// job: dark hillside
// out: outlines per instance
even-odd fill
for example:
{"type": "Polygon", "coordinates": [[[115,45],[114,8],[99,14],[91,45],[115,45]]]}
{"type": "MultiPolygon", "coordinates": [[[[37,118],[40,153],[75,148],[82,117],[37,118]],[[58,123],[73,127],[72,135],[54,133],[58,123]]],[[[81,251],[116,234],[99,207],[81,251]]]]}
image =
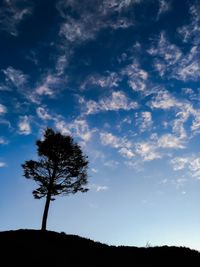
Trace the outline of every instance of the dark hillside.
{"type": "Polygon", "coordinates": [[[140,248],[134,247],[120,247],[110,246],[77,236],[53,232],[50,231],[42,232],[38,230],[20,230],[16,231],[12,231],[0,232],[0,252],[1,266],[56,266],[118,266],[124,267],[129,266],[160,266],[177,266],[200,267],[200,253],[196,251],[187,248],[169,247],[140,248]]]}

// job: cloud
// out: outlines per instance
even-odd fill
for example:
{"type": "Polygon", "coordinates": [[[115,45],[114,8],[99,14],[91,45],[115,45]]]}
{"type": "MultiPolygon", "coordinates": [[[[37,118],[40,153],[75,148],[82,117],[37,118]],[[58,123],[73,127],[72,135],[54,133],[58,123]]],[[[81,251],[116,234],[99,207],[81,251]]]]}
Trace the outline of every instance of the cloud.
{"type": "Polygon", "coordinates": [[[121,79],[121,77],[115,72],[108,72],[108,75],[102,76],[97,74],[88,76],[84,82],[80,85],[80,89],[83,90],[87,89],[85,88],[90,88],[94,86],[97,86],[103,88],[112,88],[117,87],[119,86],[119,82],[121,79]]]}
{"type": "Polygon", "coordinates": [[[125,147],[123,147],[119,149],[119,153],[124,157],[130,159],[134,157],[135,155],[132,150],[125,147]]]}
{"type": "Polygon", "coordinates": [[[200,77],[200,70],[199,55],[200,57],[199,49],[197,46],[193,46],[188,53],[181,58],[179,64],[176,65],[178,66],[175,66],[172,73],[172,77],[176,78],[178,80],[184,81],[184,82],[192,80],[195,81],[199,79],[200,77]]]}
{"type": "Polygon", "coordinates": [[[151,108],[152,109],[162,109],[166,110],[177,107],[180,107],[180,104],[178,100],[174,97],[166,90],[161,90],[155,95],[149,103],[149,105],[151,108]]]}
{"type": "Polygon", "coordinates": [[[189,9],[190,19],[190,23],[179,28],[178,31],[180,35],[183,39],[183,42],[190,43],[195,45],[199,45],[200,43],[200,20],[199,15],[200,11],[200,7],[199,3],[196,2],[195,4],[190,6],[189,9]]]}
{"type": "Polygon", "coordinates": [[[84,113],[88,115],[91,114],[95,114],[100,112],[111,111],[126,110],[128,111],[129,110],[138,108],[138,106],[137,102],[131,100],[126,96],[124,92],[120,91],[115,91],[113,92],[112,92],[111,96],[100,99],[99,102],[97,102],[93,100],[86,101],[82,98],[80,99],[80,103],[85,106],[84,107],[86,111],[84,113]]]}
{"type": "Polygon", "coordinates": [[[2,137],[0,137],[0,145],[8,144],[8,141],[6,140],[2,137]]]}
{"type": "Polygon", "coordinates": [[[7,108],[2,104],[0,104],[0,115],[7,113],[7,108]]]}
{"type": "Polygon", "coordinates": [[[192,132],[195,132],[199,130],[200,128],[200,110],[195,110],[194,112],[193,110],[194,120],[192,122],[191,128],[192,132]]]}
{"type": "Polygon", "coordinates": [[[152,46],[147,52],[152,56],[153,56],[153,60],[155,69],[159,72],[160,76],[162,77],[170,72],[172,72],[173,67],[180,59],[182,55],[181,51],[175,44],[171,44],[166,35],[163,31],[161,33],[157,42],[157,44],[152,46]]]}
{"type": "Polygon", "coordinates": [[[93,134],[96,130],[94,129],[90,130],[89,126],[86,120],[77,118],[72,122],[70,123],[66,123],[66,122],[62,120],[56,119],[55,124],[56,129],[60,131],[62,134],[75,136],[81,139],[82,141],[87,142],[91,140],[93,134]]]}
{"type": "Polygon", "coordinates": [[[7,166],[6,165],[6,163],[4,162],[0,162],[0,168],[7,166]]]}
{"type": "Polygon", "coordinates": [[[140,68],[138,62],[134,61],[133,63],[128,65],[124,68],[123,68],[121,72],[122,76],[124,76],[128,78],[128,83],[130,87],[131,87],[133,91],[141,92],[145,92],[147,85],[148,73],[144,70],[140,68]]]}
{"type": "Polygon", "coordinates": [[[14,36],[18,36],[18,27],[21,22],[27,17],[31,15],[32,11],[32,6],[30,5],[31,1],[21,0],[23,1],[17,0],[3,0],[3,5],[1,6],[0,13],[0,31],[4,31],[14,36]]]}
{"type": "Polygon", "coordinates": [[[175,98],[172,94],[165,90],[162,90],[155,95],[148,104],[153,110],[155,109],[170,110],[174,112],[174,119],[172,116],[171,120],[172,130],[175,135],[180,139],[178,140],[183,140],[187,138],[187,133],[184,126],[187,122],[190,118],[191,120],[191,124],[190,129],[192,133],[196,133],[199,131],[200,125],[200,110],[195,108],[194,107],[191,102],[188,101],[184,99],[179,98],[179,99],[175,98]]]}
{"type": "Polygon", "coordinates": [[[49,114],[47,110],[43,107],[38,107],[36,110],[36,112],[39,118],[43,119],[44,120],[50,120],[54,118],[50,115],[49,114]]]}
{"type": "Polygon", "coordinates": [[[181,139],[171,134],[164,134],[166,135],[162,135],[158,140],[158,146],[162,148],[166,148],[181,149],[185,148],[185,146],[183,144],[181,139]]]}
{"type": "Polygon", "coordinates": [[[136,113],[136,125],[140,126],[139,127],[139,131],[142,132],[147,131],[145,130],[150,130],[153,124],[152,117],[152,116],[151,112],[147,111],[143,111],[145,112],[136,113]]]}
{"type": "Polygon", "coordinates": [[[121,28],[127,28],[133,25],[133,21],[132,17],[128,18],[126,14],[129,9],[142,1],[136,0],[120,0],[109,0],[97,1],[94,6],[93,1],[89,0],[67,1],[60,0],[57,4],[57,8],[59,12],[61,17],[63,18],[63,22],[60,27],[60,36],[64,37],[69,43],[75,43],[77,44],[89,40],[94,39],[101,30],[105,28],[111,28],[115,30],[121,28]],[[77,16],[73,16],[74,13],[77,16]]]}
{"type": "Polygon", "coordinates": [[[193,156],[187,157],[176,157],[170,161],[174,170],[177,171],[184,170],[188,170],[190,175],[195,178],[200,179],[200,157],[192,155],[193,156]]]}
{"type": "Polygon", "coordinates": [[[48,74],[43,76],[42,80],[36,86],[33,90],[33,92],[28,96],[31,101],[38,104],[40,103],[41,98],[46,96],[47,97],[53,98],[57,95],[59,94],[63,87],[63,85],[66,81],[66,79],[65,78],[61,78],[56,74],[58,73],[52,74],[48,73],[48,74]]]}
{"type": "Polygon", "coordinates": [[[166,34],[163,31],[160,35],[158,42],[157,40],[157,45],[152,45],[148,52],[153,58],[153,65],[156,71],[159,73],[160,77],[164,78],[165,76],[170,78],[174,78],[178,80],[186,82],[191,80],[196,81],[200,76],[199,50],[197,45],[193,45],[187,52],[183,53],[177,45],[171,43],[167,38],[166,34]]]}
{"type": "Polygon", "coordinates": [[[144,161],[150,161],[156,159],[158,159],[162,157],[160,153],[157,151],[155,150],[157,149],[155,145],[153,143],[147,142],[141,142],[136,144],[136,153],[142,157],[144,161]]]}
{"type": "Polygon", "coordinates": [[[6,69],[2,70],[2,71],[6,77],[6,83],[7,81],[10,85],[10,83],[15,87],[20,89],[20,88],[25,86],[27,82],[28,76],[25,74],[20,70],[15,69],[11,66],[6,69]]]}
{"type": "Polygon", "coordinates": [[[171,7],[169,1],[163,0],[159,0],[159,8],[157,18],[158,18],[165,13],[169,11],[171,7]]]}
{"type": "Polygon", "coordinates": [[[101,142],[104,146],[108,146],[114,148],[116,148],[121,156],[122,156],[129,159],[134,157],[135,155],[132,149],[132,142],[126,139],[127,138],[122,138],[114,136],[112,133],[105,132],[101,132],[103,133],[100,133],[100,138],[101,142]]]}
{"type": "Polygon", "coordinates": [[[65,69],[68,64],[68,56],[70,55],[66,55],[65,53],[61,55],[57,58],[56,67],[57,75],[59,76],[64,74],[65,69]]]}
{"type": "Polygon", "coordinates": [[[30,119],[26,114],[25,116],[21,116],[20,119],[19,124],[18,122],[19,133],[22,135],[29,135],[31,132],[30,119]]]}
{"type": "Polygon", "coordinates": [[[41,96],[42,95],[53,96],[55,94],[55,90],[54,90],[57,85],[59,84],[59,82],[58,78],[50,74],[48,74],[44,79],[42,83],[35,89],[35,93],[41,96]]]}
{"type": "Polygon", "coordinates": [[[110,187],[102,185],[94,184],[90,184],[89,187],[90,189],[96,191],[96,192],[107,191],[109,188],[110,187]]]}

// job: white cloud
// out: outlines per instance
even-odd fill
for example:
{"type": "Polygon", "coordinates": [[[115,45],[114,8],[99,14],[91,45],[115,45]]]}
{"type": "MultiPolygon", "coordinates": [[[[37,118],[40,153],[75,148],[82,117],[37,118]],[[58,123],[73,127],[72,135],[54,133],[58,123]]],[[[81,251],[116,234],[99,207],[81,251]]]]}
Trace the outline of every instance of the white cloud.
{"type": "Polygon", "coordinates": [[[25,87],[24,86],[27,82],[28,76],[25,74],[20,70],[15,69],[11,66],[6,69],[2,70],[5,76],[6,76],[6,80],[7,82],[11,82],[15,87],[20,89],[21,87],[25,87]]]}
{"type": "Polygon", "coordinates": [[[60,78],[57,73],[53,74],[49,73],[47,75],[43,76],[43,78],[35,87],[32,93],[31,93],[27,96],[30,101],[34,103],[40,104],[41,97],[47,96],[48,97],[53,98],[60,93],[60,92],[63,88],[63,84],[66,83],[66,77],[64,78],[60,78]]]}
{"type": "Polygon", "coordinates": [[[91,184],[90,183],[89,188],[97,192],[106,191],[109,189],[108,186],[95,184],[91,184]]]}
{"type": "Polygon", "coordinates": [[[191,5],[189,9],[190,17],[190,23],[178,29],[179,34],[180,34],[183,39],[184,42],[189,42],[195,45],[199,45],[200,43],[200,20],[199,15],[200,11],[200,7],[199,3],[195,2],[197,3],[195,5],[191,5]]]}
{"type": "Polygon", "coordinates": [[[4,162],[0,162],[0,168],[7,166],[6,165],[6,163],[4,162]]]}
{"type": "Polygon", "coordinates": [[[108,75],[102,76],[95,74],[97,75],[91,75],[81,84],[80,89],[82,90],[86,90],[84,89],[89,88],[93,86],[98,86],[102,88],[109,88],[118,87],[119,84],[118,84],[121,79],[119,75],[117,73],[113,72],[109,72],[108,75]]]}
{"type": "Polygon", "coordinates": [[[169,1],[165,0],[159,0],[159,4],[158,17],[157,15],[158,18],[163,14],[169,11],[171,7],[170,8],[170,4],[169,1]]]}
{"type": "Polygon", "coordinates": [[[179,138],[171,134],[167,134],[163,135],[158,139],[158,143],[157,141],[159,147],[164,148],[166,148],[181,149],[185,148],[183,144],[182,145],[182,140],[179,138]]]}
{"type": "Polygon", "coordinates": [[[199,130],[200,128],[200,110],[195,110],[194,112],[193,110],[194,120],[192,122],[191,128],[192,132],[195,132],[199,130]]]}
{"type": "Polygon", "coordinates": [[[130,159],[134,157],[135,155],[132,150],[125,147],[123,147],[119,149],[119,153],[124,157],[130,159]]]}
{"type": "Polygon", "coordinates": [[[3,2],[0,11],[0,29],[1,31],[5,31],[14,36],[17,36],[18,34],[18,27],[21,22],[28,16],[31,15],[32,11],[32,7],[30,5],[30,1],[28,1],[12,0],[13,1],[6,0],[1,1],[3,2]]]}
{"type": "Polygon", "coordinates": [[[46,95],[51,96],[55,95],[56,92],[55,91],[56,88],[59,83],[59,79],[56,77],[50,74],[48,74],[44,79],[44,81],[35,89],[35,93],[39,95],[46,95]]]}
{"type": "Polygon", "coordinates": [[[154,98],[150,101],[149,106],[153,109],[163,109],[165,110],[177,107],[181,106],[180,105],[179,101],[172,96],[167,90],[162,90],[158,92],[154,98]]]}
{"type": "Polygon", "coordinates": [[[135,155],[132,149],[133,145],[132,142],[125,138],[122,138],[115,136],[111,133],[106,132],[102,132],[101,134],[100,132],[100,138],[101,142],[104,146],[108,146],[114,148],[116,148],[121,155],[126,158],[130,159],[134,157],[135,155]]]}
{"type": "Polygon", "coordinates": [[[182,57],[179,63],[174,69],[172,73],[172,77],[182,81],[194,80],[194,81],[198,79],[200,76],[200,67],[199,58],[200,54],[199,53],[199,49],[197,46],[193,46],[187,54],[183,56],[182,57]]]}
{"type": "Polygon", "coordinates": [[[86,120],[77,118],[73,122],[69,123],[67,123],[62,120],[60,120],[56,119],[55,126],[62,134],[75,136],[80,138],[81,139],[85,142],[87,142],[91,140],[93,134],[96,130],[94,129],[90,130],[89,126],[86,120]]]}
{"type": "Polygon", "coordinates": [[[94,114],[100,112],[108,111],[129,110],[138,108],[138,106],[137,102],[133,101],[126,96],[124,92],[120,91],[114,91],[116,92],[112,92],[111,96],[102,98],[99,102],[97,102],[93,100],[85,101],[84,99],[80,99],[81,104],[84,105],[86,109],[85,114],[89,115],[90,114],[94,114]]]}
{"type": "MultiPolygon", "coordinates": [[[[182,53],[180,49],[174,44],[171,44],[169,40],[167,38],[165,33],[163,32],[162,32],[157,43],[157,45],[153,45],[148,51],[149,54],[153,56],[157,56],[161,59],[156,61],[158,62],[157,63],[163,64],[166,66],[166,70],[165,73],[167,71],[167,67],[168,67],[172,66],[178,62],[182,55],[182,53]]],[[[162,73],[163,71],[163,66],[162,68],[162,73]]]]}
{"type": "Polygon", "coordinates": [[[183,53],[177,45],[171,43],[167,38],[166,33],[162,32],[158,41],[156,45],[152,45],[152,46],[148,51],[149,54],[154,57],[153,60],[153,65],[155,69],[163,79],[164,75],[165,76],[179,80],[184,81],[197,80],[200,76],[199,50],[197,45],[193,45],[188,52],[183,53]]]}
{"type": "Polygon", "coordinates": [[[136,113],[136,123],[139,127],[140,132],[143,132],[147,130],[150,130],[153,124],[152,117],[152,116],[151,112],[147,111],[143,111],[145,112],[136,113]]]}
{"type": "Polygon", "coordinates": [[[2,104],[0,104],[0,115],[5,114],[7,112],[7,108],[2,104]]]}
{"type": "Polygon", "coordinates": [[[70,127],[69,126],[65,121],[61,120],[57,120],[55,123],[55,125],[56,129],[60,131],[63,135],[71,135],[70,127]]]}
{"type": "Polygon", "coordinates": [[[58,76],[64,74],[65,69],[68,64],[68,57],[69,55],[64,54],[62,55],[61,55],[57,58],[56,67],[57,74],[58,76]]]}
{"type": "Polygon", "coordinates": [[[25,135],[29,135],[31,132],[30,119],[29,117],[25,115],[25,116],[20,117],[20,120],[18,124],[19,132],[20,134],[25,135]]]}
{"type": "Polygon", "coordinates": [[[103,162],[103,165],[112,169],[116,169],[118,167],[119,163],[118,161],[114,160],[107,160],[103,162]]]}
{"type": "Polygon", "coordinates": [[[43,107],[38,107],[36,110],[36,112],[39,118],[43,119],[44,120],[48,120],[52,119],[52,118],[51,114],[50,116],[47,110],[43,107]]]}
{"type": "Polygon", "coordinates": [[[151,142],[141,142],[136,144],[136,153],[140,155],[143,159],[145,161],[150,161],[152,160],[161,158],[161,154],[157,151],[156,152],[156,147],[155,145],[150,143],[151,142]]]}
{"type": "Polygon", "coordinates": [[[127,0],[104,0],[99,2],[97,1],[94,6],[93,1],[84,0],[72,1],[68,1],[60,0],[57,4],[57,8],[60,14],[63,19],[60,29],[60,35],[64,37],[69,43],[80,43],[89,40],[94,39],[100,30],[106,28],[118,29],[121,28],[126,28],[135,24],[132,17],[128,18],[125,14],[127,9],[141,2],[142,1],[136,0],[131,1],[127,0]],[[77,15],[74,18],[67,10],[72,10],[77,15]],[[112,16],[117,15],[118,16],[112,16]]]}
{"type": "Polygon", "coordinates": [[[187,133],[185,128],[185,124],[187,123],[190,118],[192,122],[190,128],[190,129],[192,133],[196,133],[199,131],[200,127],[200,111],[199,109],[195,109],[191,102],[187,101],[184,99],[178,99],[176,98],[166,90],[162,90],[155,95],[149,103],[149,106],[153,109],[157,109],[170,110],[174,112],[175,118],[171,119],[170,125],[172,126],[172,130],[179,140],[182,140],[187,139],[187,133]]]}
{"type": "Polygon", "coordinates": [[[128,83],[129,85],[132,89],[134,91],[144,92],[146,89],[147,85],[148,73],[144,70],[140,68],[138,62],[135,61],[131,64],[126,66],[121,72],[122,75],[128,77],[128,83]]]}
{"type": "Polygon", "coordinates": [[[8,144],[8,141],[6,140],[2,137],[0,137],[0,145],[8,144]]]}
{"type": "Polygon", "coordinates": [[[172,164],[174,170],[176,171],[185,170],[185,169],[188,170],[190,175],[195,178],[200,179],[200,157],[196,156],[192,155],[194,156],[186,157],[177,157],[173,159],[172,159],[170,163],[172,164]]]}
{"type": "Polygon", "coordinates": [[[98,170],[95,168],[91,168],[91,171],[94,173],[98,173],[98,170]]]}

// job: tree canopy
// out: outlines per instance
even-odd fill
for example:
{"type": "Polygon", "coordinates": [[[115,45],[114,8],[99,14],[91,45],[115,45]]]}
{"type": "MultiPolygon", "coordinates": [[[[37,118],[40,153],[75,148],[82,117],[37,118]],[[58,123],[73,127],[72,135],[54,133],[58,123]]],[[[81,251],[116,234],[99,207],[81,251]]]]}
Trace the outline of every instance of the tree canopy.
{"type": "Polygon", "coordinates": [[[55,132],[53,129],[47,128],[44,134],[44,139],[36,141],[37,150],[38,156],[38,161],[34,160],[29,160],[22,164],[22,167],[24,171],[24,176],[28,179],[32,179],[40,186],[32,192],[36,199],[46,197],[46,203],[43,218],[42,229],[45,230],[46,228],[46,223],[50,201],[54,200],[56,196],[61,195],[65,195],[77,193],[78,191],[85,192],[89,189],[86,186],[88,181],[87,180],[88,176],[87,172],[88,166],[88,159],[83,153],[80,146],[75,142],[71,136],[63,135],[59,132],[55,132]]]}

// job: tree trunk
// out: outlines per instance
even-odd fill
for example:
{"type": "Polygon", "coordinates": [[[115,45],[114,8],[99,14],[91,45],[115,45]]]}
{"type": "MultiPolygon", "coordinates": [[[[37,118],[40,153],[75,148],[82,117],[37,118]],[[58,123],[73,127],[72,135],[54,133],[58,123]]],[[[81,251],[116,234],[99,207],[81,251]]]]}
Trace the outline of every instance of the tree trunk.
{"type": "Polygon", "coordinates": [[[47,218],[48,216],[49,207],[51,199],[51,194],[49,191],[46,198],[46,201],[43,215],[42,224],[41,230],[44,231],[46,231],[47,218]]]}

